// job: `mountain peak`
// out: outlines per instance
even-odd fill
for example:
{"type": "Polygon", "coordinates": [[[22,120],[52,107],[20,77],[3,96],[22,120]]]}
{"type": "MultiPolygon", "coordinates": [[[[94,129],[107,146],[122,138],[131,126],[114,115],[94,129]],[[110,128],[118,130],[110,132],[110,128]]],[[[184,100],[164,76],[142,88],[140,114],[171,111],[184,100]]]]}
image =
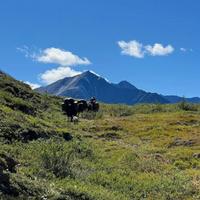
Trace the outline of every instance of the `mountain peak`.
{"type": "Polygon", "coordinates": [[[137,88],[127,81],[124,80],[124,81],[119,82],[118,85],[120,88],[133,89],[137,89],[137,88]]]}
{"type": "MultiPolygon", "coordinates": [[[[130,104],[130,105],[138,103],[175,103],[180,102],[183,98],[176,96],[166,96],[160,95],[156,93],[152,93],[141,90],[137,88],[129,82],[125,80],[122,81],[117,84],[116,83],[112,83],[106,79],[99,75],[93,71],[87,70],[80,74],[73,77],[63,79],[45,87],[38,88],[37,91],[42,92],[48,93],[60,96],[65,96],[80,99],[88,99],[93,96],[94,96],[100,101],[107,103],[115,103],[130,104]]],[[[200,103],[200,98],[187,98],[187,102],[200,103]]]]}
{"type": "Polygon", "coordinates": [[[101,80],[99,79],[106,81],[107,83],[111,83],[109,80],[101,76],[95,72],[90,70],[88,70],[84,72],[77,76],[80,76],[82,78],[91,78],[101,80]]]}
{"type": "Polygon", "coordinates": [[[85,71],[79,75],[83,76],[92,76],[101,77],[101,76],[94,72],[90,70],[86,70],[88,71],[85,71]]]}

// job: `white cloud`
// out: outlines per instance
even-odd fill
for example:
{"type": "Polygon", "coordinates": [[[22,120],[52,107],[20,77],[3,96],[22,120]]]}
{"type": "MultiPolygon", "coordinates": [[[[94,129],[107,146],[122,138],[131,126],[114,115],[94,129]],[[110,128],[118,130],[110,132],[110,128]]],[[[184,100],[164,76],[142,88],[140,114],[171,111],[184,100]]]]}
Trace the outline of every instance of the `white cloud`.
{"type": "Polygon", "coordinates": [[[119,47],[123,50],[121,52],[122,54],[132,56],[138,58],[144,58],[145,55],[156,56],[164,56],[173,53],[174,49],[175,48],[171,45],[169,45],[165,46],[159,43],[155,43],[154,45],[144,45],[141,43],[135,40],[133,40],[128,42],[122,41],[118,41],[118,43],[119,47]]]}
{"type": "Polygon", "coordinates": [[[71,77],[79,74],[82,72],[76,71],[74,70],[69,67],[60,66],[60,67],[54,69],[48,70],[43,73],[39,75],[40,80],[45,84],[50,84],[66,77],[71,77]]]}
{"type": "Polygon", "coordinates": [[[146,52],[153,56],[164,56],[170,54],[174,51],[174,48],[170,45],[165,46],[165,48],[162,44],[156,43],[152,46],[150,45],[145,46],[145,50],[148,51],[146,52]]]}
{"type": "Polygon", "coordinates": [[[51,63],[58,64],[62,66],[67,66],[84,65],[88,65],[92,63],[86,58],[81,58],[78,56],[69,51],[67,51],[52,47],[53,48],[49,48],[42,50],[40,54],[35,56],[35,60],[39,62],[47,63],[51,63]]]}
{"type": "Polygon", "coordinates": [[[57,48],[52,47],[41,50],[41,49],[39,50],[34,47],[35,48],[29,48],[28,46],[24,45],[24,46],[15,48],[17,49],[17,50],[25,55],[25,57],[31,58],[36,61],[40,62],[45,63],[57,64],[61,66],[67,66],[84,65],[88,65],[92,63],[86,58],[81,58],[78,56],[69,51],[64,50],[57,48]]]}
{"type": "Polygon", "coordinates": [[[28,81],[23,82],[27,84],[33,89],[35,89],[40,87],[41,85],[34,83],[28,82],[30,81],[28,81]]]}
{"type": "MultiPolygon", "coordinates": [[[[85,58],[81,58],[78,56],[69,51],[64,50],[57,48],[52,47],[41,50],[34,50],[36,49],[35,47],[33,52],[29,47],[25,46],[20,47],[16,49],[25,54],[25,57],[31,58],[34,60],[38,62],[54,64],[58,64],[60,66],[59,67],[51,69],[50,69],[39,75],[39,80],[44,84],[50,84],[60,79],[67,77],[71,77],[79,74],[82,73],[71,68],[72,67],[78,65],[87,65],[91,64],[91,63],[88,58],[84,57],[85,58]]],[[[39,87],[39,85],[30,83],[31,82],[25,82],[34,88],[39,87]]]]}
{"type": "Polygon", "coordinates": [[[193,52],[193,49],[189,48],[191,49],[182,47],[181,46],[180,51],[181,51],[185,53],[188,52],[186,53],[193,52]]]}
{"type": "Polygon", "coordinates": [[[26,56],[24,57],[29,57],[29,49],[25,44],[23,47],[19,47],[15,48],[18,49],[16,50],[24,54],[26,56]]]}
{"type": "Polygon", "coordinates": [[[143,45],[135,40],[128,42],[122,41],[118,41],[118,44],[119,46],[122,50],[121,54],[122,52],[122,54],[132,56],[138,58],[142,58],[144,57],[144,53],[142,47],[143,49],[143,45]]]}
{"type": "Polygon", "coordinates": [[[23,47],[19,47],[15,48],[18,49],[16,50],[24,54],[26,58],[30,58],[34,60],[35,59],[37,55],[37,51],[39,51],[35,48],[37,47],[31,47],[31,48],[25,45],[21,46],[23,47]]]}
{"type": "Polygon", "coordinates": [[[35,57],[35,60],[39,62],[59,64],[60,66],[56,68],[48,70],[43,73],[39,75],[40,80],[45,84],[50,84],[58,80],[62,79],[66,77],[71,77],[79,74],[82,73],[71,68],[72,66],[81,65],[88,65],[92,63],[86,58],[81,58],[71,52],[51,47],[53,48],[49,48],[42,50],[40,54],[35,57]]]}
{"type": "Polygon", "coordinates": [[[182,48],[179,49],[183,52],[186,52],[187,50],[187,49],[182,47],[182,48]]]}

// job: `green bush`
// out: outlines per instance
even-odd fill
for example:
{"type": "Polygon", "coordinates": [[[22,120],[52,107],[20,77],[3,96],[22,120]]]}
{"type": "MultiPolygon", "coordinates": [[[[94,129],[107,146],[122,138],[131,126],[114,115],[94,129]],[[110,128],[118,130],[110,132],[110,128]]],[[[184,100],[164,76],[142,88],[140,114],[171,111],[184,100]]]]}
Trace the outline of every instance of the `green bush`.
{"type": "Polygon", "coordinates": [[[52,173],[57,177],[63,178],[68,176],[72,176],[71,168],[72,162],[73,150],[71,149],[66,148],[66,145],[64,145],[61,143],[57,143],[50,140],[48,143],[46,143],[42,150],[40,155],[41,157],[41,167],[52,173]]]}
{"type": "Polygon", "coordinates": [[[124,117],[129,116],[133,114],[134,114],[133,108],[132,106],[122,105],[104,105],[106,104],[102,105],[102,111],[107,114],[113,117],[124,117]]]}
{"type": "Polygon", "coordinates": [[[182,101],[178,104],[178,108],[185,111],[198,111],[198,109],[197,105],[190,103],[188,103],[184,100],[182,101]]]}
{"type": "Polygon", "coordinates": [[[36,154],[35,149],[37,148],[40,152],[36,166],[38,172],[36,172],[39,176],[43,177],[47,177],[52,174],[54,176],[58,178],[72,177],[72,178],[78,175],[79,175],[79,168],[81,167],[80,164],[84,159],[89,160],[95,159],[94,158],[93,152],[89,147],[89,145],[87,145],[82,141],[66,142],[64,140],[56,139],[50,139],[49,141],[43,142],[41,147],[39,146],[41,142],[39,142],[33,143],[33,149],[28,153],[35,154],[36,154]]]}
{"type": "Polygon", "coordinates": [[[97,112],[89,111],[85,111],[79,115],[80,117],[81,118],[89,120],[102,119],[103,117],[103,111],[101,110],[97,112]]]}

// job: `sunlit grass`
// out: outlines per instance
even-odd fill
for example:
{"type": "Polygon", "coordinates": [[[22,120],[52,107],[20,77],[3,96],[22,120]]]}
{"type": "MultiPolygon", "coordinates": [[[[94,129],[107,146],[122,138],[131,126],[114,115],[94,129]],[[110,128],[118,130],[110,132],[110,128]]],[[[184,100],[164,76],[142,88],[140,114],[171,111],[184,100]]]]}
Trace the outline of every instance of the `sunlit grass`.
{"type": "Polygon", "coordinates": [[[43,196],[48,199],[102,200],[151,199],[171,199],[176,200],[185,199],[200,199],[200,160],[192,155],[200,153],[200,105],[171,105],[137,105],[133,106],[100,104],[100,113],[84,113],[80,115],[80,122],[76,124],[70,123],[67,118],[61,111],[62,99],[45,95],[43,96],[32,92],[28,87],[18,86],[27,93],[27,98],[16,97],[10,94],[6,97],[8,91],[0,92],[0,126],[1,146],[0,151],[10,155],[18,161],[17,173],[10,174],[13,186],[17,188],[23,198],[30,196],[37,199],[43,196]],[[23,134],[31,131],[40,136],[30,141],[24,141],[23,134]],[[21,111],[19,104],[32,109],[35,113],[26,113],[26,109],[21,111]],[[63,134],[69,134],[74,138],[68,142],[63,138],[63,134]],[[30,92],[34,97],[29,98],[30,92]],[[4,100],[9,98],[9,103],[4,100]]]}

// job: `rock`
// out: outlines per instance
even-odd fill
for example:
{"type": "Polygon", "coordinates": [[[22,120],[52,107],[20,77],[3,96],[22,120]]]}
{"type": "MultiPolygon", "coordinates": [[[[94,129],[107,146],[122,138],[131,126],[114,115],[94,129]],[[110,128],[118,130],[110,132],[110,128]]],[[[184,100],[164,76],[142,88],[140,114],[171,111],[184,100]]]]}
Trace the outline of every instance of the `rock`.
{"type": "Polygon", "coordinates": [[[12,186],[12,184],[10,182],[10,178],[9,173],[5,173],[2,171],[0,171],[0,194],[2,193],[6,195],[13,196],[15,197],[19,195],[19,194],[16,188],[12,186]]]}
{"type": "Polygon", "coordinates": [[[0,170],[0,185],[4,184],[4,185],[8,183],[9,183],[9,176],[8,172],[7,174],[2,171],[4,170],[0,170]]]}
{"type": "Polygon", "coordinates": [[[155,159],[160,161],[161,159],[161,161],[164,160],[162,155],[158,153],[155,153],[154,156],[155,159]]]}
{"type": "Polygon", "coordinates": [[[15,168],[18,163],[18,162],[11,157],[3,153],[1,153],[0,156],[0,169],[2,170],[6,170],[12,173],[16,173],[16,168],[15,168]]]}
{"type": "Polygon", "coordinates": [[[26,143],[27,142],[35,140],[42,138],[45,139],[49,139],[50,136],[51,135],[40,130],[34,129],[26,129],[28,130],[23,130],[20,132],[20,136],[19,140],[21,140],[21,141],[26,143]]]}
{"type": "Polygon", "coordinates": [[[7,194],[13,196],[18,196],[18,192],[17,192],[16,188],[14,188],[10,182],[10,173],[16,172],[16,170],[15,168],[18,163],[18,162],[14,160],[14,159],[9,156],[5,154],[0,154],[0,193],[7,194]]]}
{"type": "Polygon", "coordinates": [[[12,173],[16,173],[16,168],[15,168],[18,163],[18,162],[11,157],[5,154],[0,154],[0,158],[4,160],[4,163],[0,163],[0,166],[4,166],[3,170],[7,170],[12,173]]]}
{"type": "Polygon", "coordinates": [[[188,126],[198,126],[200,123],[198,120],[194,120],[192,119],[190,120],[185,121],[183,120],[184,121],[170,122],[169,125],[173,125],[188,126]]]}
{"type": "Polygon", "coordinates": [[[34,140],[36,140],[40,137],[38,133],[32,130],[25,130],[27,131],[23,131],[20,135],[21,135],[23,141],[26,142],[34,140]]]}
{"type": "Polygon", "coordinates": [[[188,140],[183,140],[180,138],[176,138],[171,144],[170,143],[168,147],[170,147],[168,148],[175,146],[189,146],[189,147],[194,145],[196,143],[195,140],[192,139],[188,140]]]}
{"type": "Polygon", "coordinates": [[[106,132],[108,133],[104,133],[100,135],[99,134],[99,138],[104,138],[108,140],[110,140],[121,139],[120,135],[116,132],[106,132]]]}
{"type": "Polygon", "coordinates": [[[199,159],[200,159],[200,153],[194,153],[193,156],[194,158],[199,159]]]}
{"type": "Polygon", "coordinates": [[[63,138],[67,141],[69,141],[73,139],[73,137],[70,133],[66,132],[67,133],[63,133],[63,138]]]}
{"type": "Polygon", "coordinates": [[[118,126],[112,126],[105,129],[107,131],[119,131],[123,130],[122,127],[118,126]]]}
{"type": "Polygon", "coordinates": [[[0,158],[0,171],[6,170],[7,169],[7,165],[4,159],[0,158]]]}

